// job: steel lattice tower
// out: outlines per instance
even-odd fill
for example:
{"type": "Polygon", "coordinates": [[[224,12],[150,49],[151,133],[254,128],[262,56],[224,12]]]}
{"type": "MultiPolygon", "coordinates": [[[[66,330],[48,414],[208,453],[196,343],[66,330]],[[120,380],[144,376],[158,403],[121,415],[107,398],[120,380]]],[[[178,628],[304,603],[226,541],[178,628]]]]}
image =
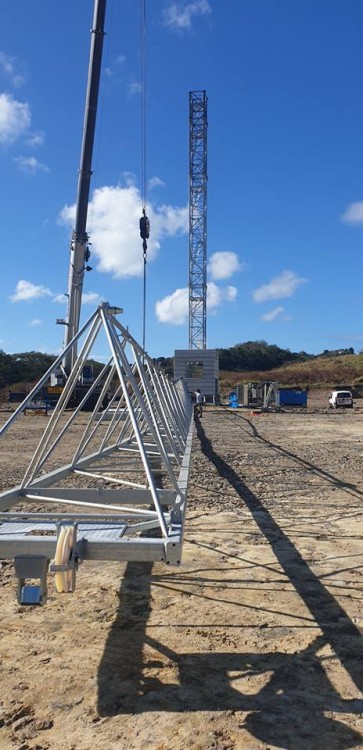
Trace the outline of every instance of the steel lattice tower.
{"type": "Polygon", "coordinates": [[[194,91],[189,93],[189,158],[190,162],[189,175],[190,186],[189,193],[189,349],[206,349],[206,292],[207,288],[206,279],[207,253],[207,97],[205,91],[194,91]]]}

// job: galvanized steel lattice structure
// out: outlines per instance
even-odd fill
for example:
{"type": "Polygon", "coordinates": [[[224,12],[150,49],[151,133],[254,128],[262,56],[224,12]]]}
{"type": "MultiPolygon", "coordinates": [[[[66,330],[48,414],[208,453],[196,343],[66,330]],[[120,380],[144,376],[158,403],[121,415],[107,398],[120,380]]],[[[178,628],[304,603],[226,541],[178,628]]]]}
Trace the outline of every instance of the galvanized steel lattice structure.
{"type": "Polygon", "coordinates": [[[189,93],[189,179],[190,183],[189,198],[189,349],[206,349],[206,293],[207,289],[206,278],[207,252],[207,97],[205,91],[194,91],[189,93]]]}
{"type": "Polygon", "coordinates": [[[13,558],[18,582],[18,599],[21,604],[43,604],[46,598],[48,569],[55,574],[56,589],[60,592],[74,591],[77,564],[84,560],[118,560],[163,561],[168,564],[179,564],[181,557],[193,427],[192,406],[183,382],[172,383],[115,317],[121,310],[102,303],[37,385],[0,430],[0,435],[6,439],[9,430],[17,423],[19,438],[27,427],[23,414],[60,363],[64,354],[78,343],[80,351],[54,410],[50,412],[44,432],[20,484],[0,494],[0,558],[13,558]],[[109,359],[78,406],[70,410],[72,394],[86,362],[91,357],[101,335],[106,339],[109,349],[109,359]],[[87,403],[92,405],[89,412],[82,411],[87,403]]]}

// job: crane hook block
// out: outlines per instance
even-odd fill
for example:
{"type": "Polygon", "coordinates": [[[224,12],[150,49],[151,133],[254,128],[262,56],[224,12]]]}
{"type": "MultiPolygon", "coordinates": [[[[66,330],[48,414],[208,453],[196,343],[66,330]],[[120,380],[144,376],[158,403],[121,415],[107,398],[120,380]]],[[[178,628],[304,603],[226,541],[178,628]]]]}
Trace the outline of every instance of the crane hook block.
{"type": "Polygon", "coordinates": [[[148,239],[150,235],[150,222],[147,216],[144,214],[140,219],[139,225],[140,227],[140,237],[144,240],[148,239]]]}

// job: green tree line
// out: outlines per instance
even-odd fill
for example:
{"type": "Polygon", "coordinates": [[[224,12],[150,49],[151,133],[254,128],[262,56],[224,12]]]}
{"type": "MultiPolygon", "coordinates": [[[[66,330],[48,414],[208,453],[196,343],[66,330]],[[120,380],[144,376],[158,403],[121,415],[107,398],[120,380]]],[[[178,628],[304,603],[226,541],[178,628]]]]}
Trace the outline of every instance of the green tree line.
{"type": "Polygon", "coordinates": [[[29,383],[36,382],[49,368],[56,358],[54,356],[32,351],[32,352],[13,354],[7,354],[0,350],[0,388],[9,387],[13,384],[24,382],[29,383]]]}
{"type": "MultiPolygon", "coordinates": [[[[321,356],[328,357],[346,354],[354,354],[354,348],[335,350],[326,350],[322,353],[317,355],[313,355],[304,351],[296,352],[292,352],[288,349],[283,349],[275,345],[271,345],[263,340],[257,340],[237,344],[229,348],[222,348],[217,350],[219,355],[219,367],[221,371],[267,371],[279,368],[284,365],[296,362],[304,362],[321,356]]],[[[173,358],[158,357],[157,361],[167,373],[173,374],[173,358]]]]}
{"type": "MultiPolygon", "coordinates": [[[[51,366],[56,358],[54,355],[46,354],[34,351],[14,354],[7,354],[0,349],[0,388],[10,388],[15,384],[23,383],[34,384],[40,379],[51,366]]],[[[103,366],[99,363],[91,360],[94,370],[95,377],[103,366]]]]}
{"type": "MultiPolygon", "coordinates": [[[[271,345],[261,339],[238,344],[228,349],[222,348],[217,350],[219,354],[219,364],[220,370],[231,371],[260,371],[276,369],[286,364],[305,361],[320,356],[326,357],[347,354],[354,354],[354,349],[326,350],[319,355],[312,355],[303,351],[296,353],[281,348],[276,345],[271,345]]],[[[14,384],[24,383],[35,384],[44,374],[55,360],[55,356],[34,351],[15,354],[7,354],[0,349],[0,388],[10,388],[14,384]]],[[[158,357],[157,361],[168,374],[173,375],[173,357],[158,357]]],[[[103,365],[92,360],[95,376],[103,365]]]]}
{"type": "Polygon", "coordinates": [[[228,349],[219,349],[219,366],[221,370],[232,371],[236,371],[240,370],[247,371],[262,371],[275,369],[289,363],[305,361],[315,356],[302,351],[298,353],[292,352],[288,349],[283,349],[275,345],[271,345],[263,340],[241,342],[228,349]]]}

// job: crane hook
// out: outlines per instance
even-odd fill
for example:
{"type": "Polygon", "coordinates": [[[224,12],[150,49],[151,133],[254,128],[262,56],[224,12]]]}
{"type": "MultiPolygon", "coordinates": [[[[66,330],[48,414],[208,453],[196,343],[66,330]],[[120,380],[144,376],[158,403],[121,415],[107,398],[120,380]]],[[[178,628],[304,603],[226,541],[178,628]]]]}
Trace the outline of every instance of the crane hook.
{"type": "Polygon", "coordinates": [[[149,219],[146,215],[145,207],[143,210],[143,214],[139,222],[140,232],[140,236],[144,242],[142,243],[144,254],[146,254],[147,246],[147,240],[150,235],[150,223],[149,219]]]}

